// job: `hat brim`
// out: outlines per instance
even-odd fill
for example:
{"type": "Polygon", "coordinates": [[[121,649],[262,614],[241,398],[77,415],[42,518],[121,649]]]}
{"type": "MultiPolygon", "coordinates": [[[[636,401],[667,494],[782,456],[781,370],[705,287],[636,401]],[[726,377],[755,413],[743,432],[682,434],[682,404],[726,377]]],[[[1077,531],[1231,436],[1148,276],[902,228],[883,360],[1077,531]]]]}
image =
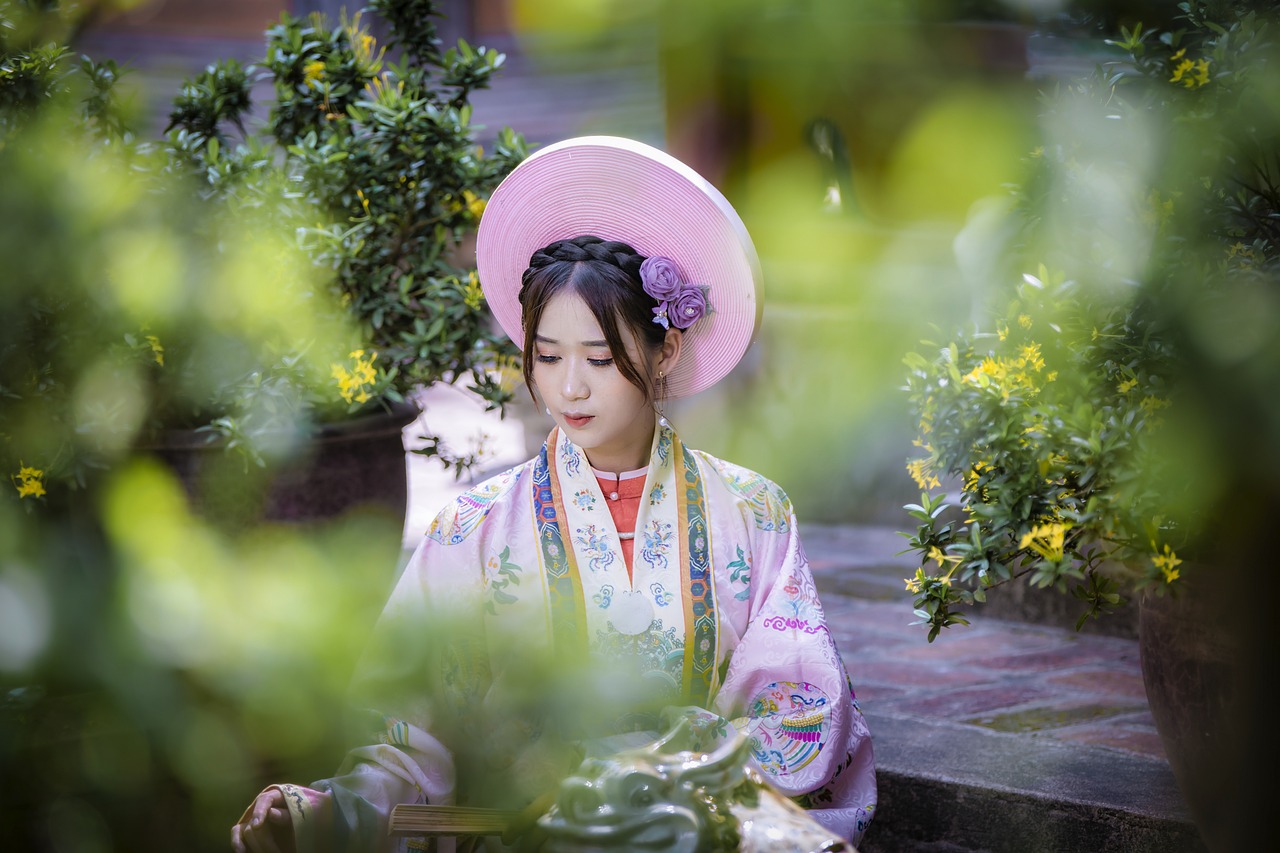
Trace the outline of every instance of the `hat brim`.
{"type": "Polygon", "coordinates": [[[662,255],[672,260],[689,284],[706,285],[711,312],[686,331],[680,361],[667,379],[667,396],[684,397],[709,387],[731,372],[755,339],[762,313],[762,282],[758,255],[741,219],[721,192],[685,164],[652,146],[622,137],[592,136],[569,139],[540,149],[517,166],[494,191],[481,218],[477,239],[477,269],[482,288],[497,322],[518,347],[524,347],[519,296],[523,274],[534,252],[558,240],[589,234],[627,243],[644,256],[662,255]]]}

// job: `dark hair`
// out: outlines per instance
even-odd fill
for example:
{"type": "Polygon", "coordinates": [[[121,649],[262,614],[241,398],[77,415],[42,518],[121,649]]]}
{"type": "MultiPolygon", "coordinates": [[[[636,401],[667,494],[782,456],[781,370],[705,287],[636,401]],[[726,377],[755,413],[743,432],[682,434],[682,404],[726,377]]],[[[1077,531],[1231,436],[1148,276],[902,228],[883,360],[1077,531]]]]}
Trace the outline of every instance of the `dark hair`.
{"type": "Polygon", "coordinates": [[[640,345],[651,350],[659,349],[667,332],[653,321],[655,300],[643,290],[639,270],[645,258],[626,243],[606,240],[592,235],[582,235],[571,239],[558,241],[534,253],[523,275],[519,298],[522,308],[522,326],[525,332],[522,363],[525,382],[531,394],[535,392],[532,374],[536,348],[535,336],[544,310],[554,296],[566,290],[581,297],[599,324],[618,370],[651,401],[656,397],[655,383],[648,370],[635,364],[626,347],[619,322],[633,334],[640,345]]]}

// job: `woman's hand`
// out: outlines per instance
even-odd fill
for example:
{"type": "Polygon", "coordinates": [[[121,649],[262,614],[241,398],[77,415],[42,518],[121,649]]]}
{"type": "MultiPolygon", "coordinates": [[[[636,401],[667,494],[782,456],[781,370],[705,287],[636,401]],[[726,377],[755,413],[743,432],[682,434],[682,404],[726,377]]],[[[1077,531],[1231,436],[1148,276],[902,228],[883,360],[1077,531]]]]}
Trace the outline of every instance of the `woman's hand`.
{"type": "Polygon", "coordinates": [[[231,830],[231,845],[235,853],[292,853],[295,849],[292,822],[281,789],[272,786],[260,793],[231,830]]]}

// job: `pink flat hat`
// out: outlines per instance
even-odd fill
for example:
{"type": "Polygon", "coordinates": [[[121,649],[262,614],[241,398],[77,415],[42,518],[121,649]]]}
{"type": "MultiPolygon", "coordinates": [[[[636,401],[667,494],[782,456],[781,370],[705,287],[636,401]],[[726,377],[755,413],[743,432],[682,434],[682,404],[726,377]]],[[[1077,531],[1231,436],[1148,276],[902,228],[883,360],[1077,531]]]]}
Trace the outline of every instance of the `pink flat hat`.
{"type": "Polygon", "coordinates": [[[663,255],[675,263],[686,283],[705,286],[712,311],[686,330],[682,358],[666,382],[669,397],[685,397],[713,385],[730,372],[753,342],[761,319],[763,290],[758,257],[743,222],[723,195],[710,183],[677,159],[651,146],[622,137],[590,136],[565,140],[540,149],[517,166],[494,191],[482,215],[477,238],[477,271],[489,306],[503,330],[519,348],[524,343],[519,296],[523,274],[534,252],[556,241],[587,234],[627,243],[643,256],[663,255]]]}

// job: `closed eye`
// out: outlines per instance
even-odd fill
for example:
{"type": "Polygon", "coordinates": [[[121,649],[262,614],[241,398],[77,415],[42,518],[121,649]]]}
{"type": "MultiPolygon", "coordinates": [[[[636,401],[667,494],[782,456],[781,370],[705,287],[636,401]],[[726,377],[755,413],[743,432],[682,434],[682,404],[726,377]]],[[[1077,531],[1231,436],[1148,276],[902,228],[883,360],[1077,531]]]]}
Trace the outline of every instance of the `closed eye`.
{"type": "Polygon", "coordinates": [[[611,356],[607,358],[593,359],[589,358],[588,361],[591,365],[599,367],[607,367],[613,365],[614,360],[611,356]]]}
{"type": "Polygon", "coordinates": [[[554,364],[560,360],[560,356],[550,355],[538,354],[536,358],[539,363],[550,364],[554,364]]]}

